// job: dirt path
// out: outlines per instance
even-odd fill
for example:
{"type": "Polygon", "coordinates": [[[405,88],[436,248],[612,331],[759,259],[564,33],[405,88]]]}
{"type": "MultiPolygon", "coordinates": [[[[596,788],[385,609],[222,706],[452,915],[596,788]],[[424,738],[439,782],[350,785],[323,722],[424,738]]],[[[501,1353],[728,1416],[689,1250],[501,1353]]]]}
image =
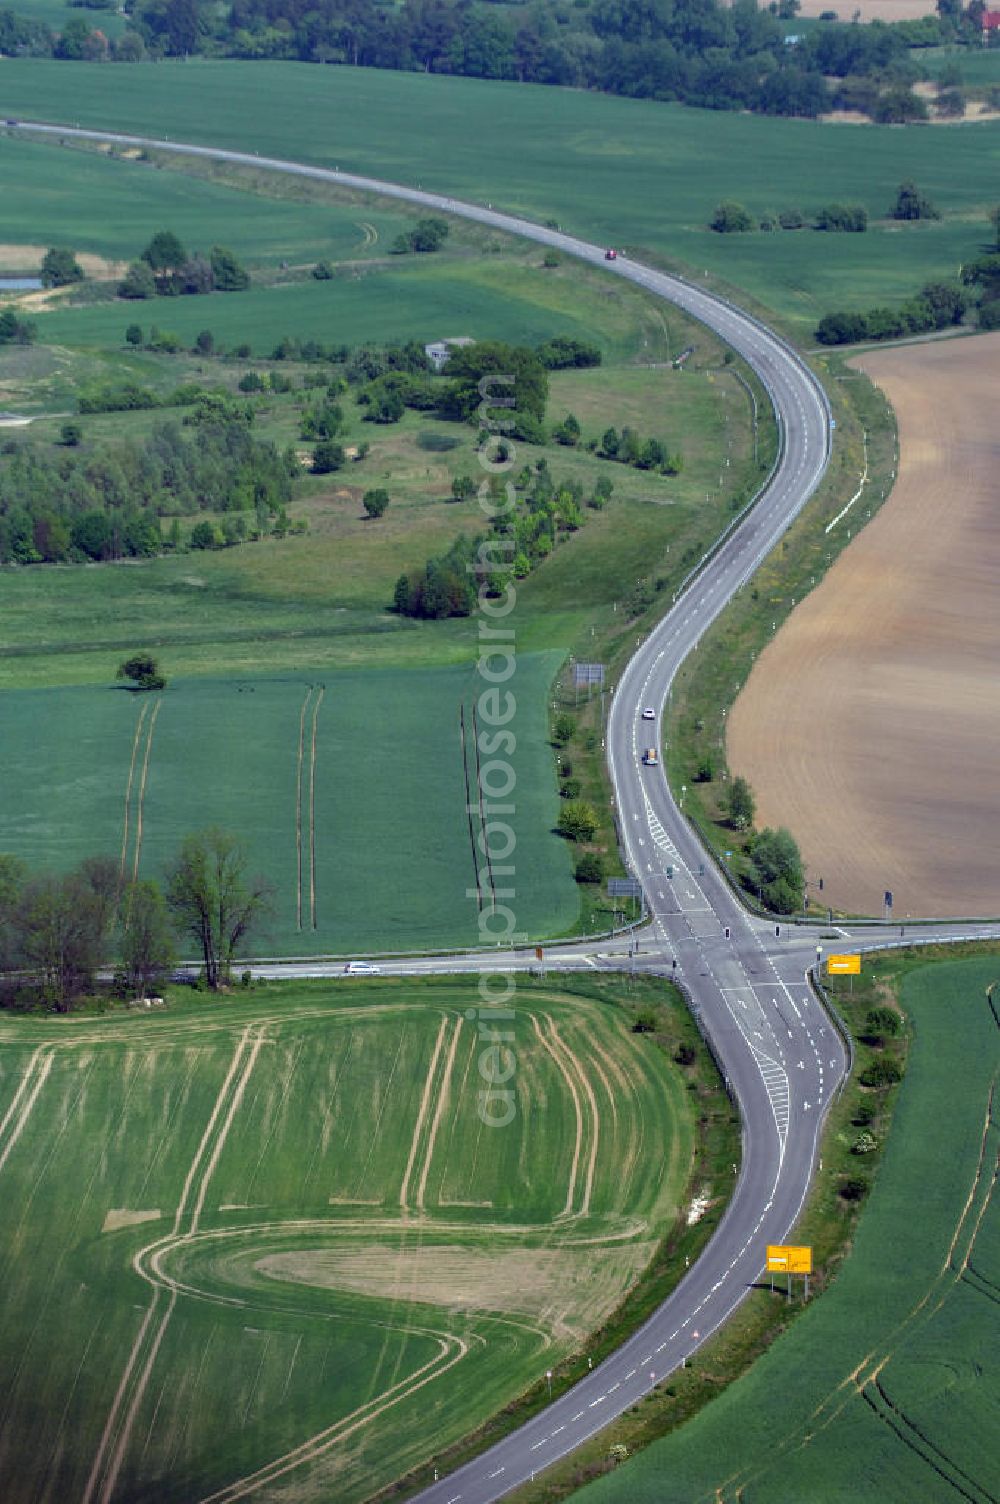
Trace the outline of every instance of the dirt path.
{"type": "Polygon", "coordinates": [[[1000,333],[982,337],[866,353],[855,362],[885,390],[898,415],[901,451],[900,479],[886,504],[763,653],[729,720],[728,755],[731,769],[748,777],[757,795],[759,825],[787,824],[800,842],[811,883],[824,878],[823,899],[843,911],[879,913],[885,888],[894,891],[894,916],[993,914],[1000,911],[1000,848],[991,837],[1000,816],[1000,515],[997,493],[1000,389],[1000,333]]]}

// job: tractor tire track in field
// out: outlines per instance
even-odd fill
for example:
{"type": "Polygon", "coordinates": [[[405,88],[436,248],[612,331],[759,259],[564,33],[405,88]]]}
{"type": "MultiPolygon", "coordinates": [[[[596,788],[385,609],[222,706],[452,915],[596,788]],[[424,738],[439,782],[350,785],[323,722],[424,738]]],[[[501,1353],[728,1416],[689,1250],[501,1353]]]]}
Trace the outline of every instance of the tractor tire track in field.
{"type": "Polygon", "coordinates": [[[553,1061],[566,1083],[574,1104],[576,1124],[574,1145],[565,1205],[563,1209],[554,1220],[558,1222],[568,1219],[573,1216],[573,1208],[576,1192],[576,1186],[584,1137],[584,1125],[582,1108],[576,1085],[564,1062],[543,1031],[537,1014],[532,1013],[531,1020],[536,1035],[543,1048],[553,1061]]]}
{"type": "Polygon", "coordinates": [[[425,1209],[425,1193],[436,1140],[444,1112],[450,1100],[451,1092],[451,1081],[463,1020],[460,1014],[455,1020],[451,1041],[443,1072],[433,1119],[428,1138],[423,1165],[416,1196],[416,1210],[423,1215],[425,1209]]]}
{"type": "Polygon", "coordinates": [[[146,701],[140,709],[133,738],[130,764],[124,803],[123,828],[119,874],[119,887],[124,888],[127,860],[131,797],[138,750],[140,743],[144,720],[149,707],[146,701]]]}
{"type": "Polygon", "coordinates": [[[325,685],[309,685],[300,710],[297,756],[295,821],[297,882],[296,901],[297,930],[302,931],[304,927],[305,891],[308,882],[309,904],[309,927],[317,929],[315,804],[318,719],[320,707],[325,694],[325,685]],[[307,723],[309,727],[307,761],[307,723]]]}
{"type": "Polygon", "coordinates": [[[893,1431],[901,1442],[918,1456],[920,1460],[970,1504],[995,1504],[996,1496],[991,1494],[929,1439],[892,1400],[884,1388],[880,1378],[876,1376],[862,1391],[862,1397],[876,1416],[893,1431]]]}
{"type": "Polygon", "coordinates": [[[310,916],[312,929],[317,930],[316,879],[316,833],[315,810],[317,739],[318,718],[320,709],[325,693],[325,686],[321,684],[313,707],[311,733],[309,774],[309,839],[310,861],[310,916]]]}
{"type": "Polygon", "coordinates": [[[137,800],[135,839],[134,845],[133,882],[137,881],[141,852],[143,830],[144,802],[154,729],[162,704],[162,699],[158,699],[153,707],[147,726],[146,740],[142,771],[137,800]]]}
{"type": "MultiPolygon", "coordinates": [[[[140,709],[134,733],[128,778],[125,794],[119,872],[119,891],[124,889],[130,866],[130,833],[131,837],[131,872],[129,880],[133,885],[138,879],[143,834],[144,802],[155,726],[162,704],[162,697],[158,697],[150,709],[150,702],[145,702],[140,709]]],[[[124,917],[127,929],[131,912],[124,917]]]]}
{"type": "Polygon", "coordinates": [[[303,770],[306,713],[312,693],[311,685],[305,695],[300,712],[297,761],[295,817],[297,872],[297,896],[296,900],[297,930],[302,931],[303,856],[302,805],[303,770]]]}
{"type": "Polygon", "coordinates": [[[140,1249],[133,1258],[133,1269],[153,1286],[152,1299],[130,1351],[99,1441],[81,1503],[90,1504],[96,1496],[100,1504],[110,1504],[141,1402],[178,1297],[178,1288],[151,1276],[145,1267],[152,1256],[195,1235],[209,1185],[265,1037],[265,1024],[248,1025],[241,1034],[203,1134],[194,1155],[179,1198],[171,1234],[140,1249]],[[190,1211],[188,1205],[199,1171],[201,1175],[190,1211]],[[154,1321],[166,1297],[166,1308],[154,1326],[154,1321]]]}
{"type": "Polygon", "coordinates": [[[54,1057],[50,1047],[38,1046],[29,1059],[17,1090],[0,1123],[0,1169],[2,1169],[21,1135],[37,1099],[52,1068],[54,1057]]]}
{"type": "Polygon", "coordinates": [[[563,1057],[581,1085],[589,1103],[591,1114],[591,1143],[582,1200],[576,1217],[584,1217],[589,1214],[600,1138],[600,1115],[595,1095],[588,1075],[579,1058],[563,1039],[553,1019],[546,1015],[551,1041],[563,1057]]]}
{"type": "Polygon", "coordinates": [[[483,905],[483,897],[480,879],[480,870],[476,850],[476,843],[473,816],[474,807],[473,805],[469,772],[464,702],[460,706],[459,724],[460,728],[460,745],[465,787],[465,803],[478,909],[482,913],[483,905]]]}
{"type": "Polygon", "coordinates": [[[417,1157],[431,1100],[439,1062],[448,1025],[448,1018],[445,1014],[441,1020],[424,1086],[399,1195],[399,1202],[404,1218],[410,1215],[409,1198],[409,1187],[417,1157]]]}
{"type": "Polygon", "coordinates": [[[473,744],[475,756],[477,797],[480,823],[480,838],[482,851],[486,858],[488,879],[491,892],[492,904],[495,909],[497,898],[483,797],[482,773],[480,753],[478,716],[475,703],[473,703],[472,713],[473,723],[473,744]]]}
{"type": "MultiPolygon", "coordinates": [[[[940,1311],[960,1281],[965,1280],[978,1235],[996,1189],[1000,1160],[995,1154],[991,1168],[986,1164],[994,1124],[996,1080],[990,1086],[976,1168],[941,1266],[919,1299],[883,1340],[822,1400],[805,1422],[783,1438],[776,1438],[767,1463],[747,1473],[733,1475],[716,1490],[712,1498],[721,1499],[734,1487],[737,1499],[743,1489],[760,1480],[780,1456],[802,1449],[838,1419],[851,1402],[859,1397],[907,1444],[919,1450],[900,1430],[903,1422],[919,1435],[915,1426],[887,1398],[881,1380],[882,1371],[890,1364],[900,1344],[918,1322],[925,1325],[940,1311]],[[956,1262],[956,1253],[964,1237],[964,1251],[956,1262]],[[891,1417],[882,1407],[883,1402],[891,1408],[891,1417]],[[981,1205],[975,1207],[981,1192],[981,1205]]],[[[969,1493],[921,1452],[921,1456],[947,1483],[976,1504],[984,1499],[996,1504],[995,1496],[975,1483],[978,1493],[969,1493]]]]}
{"type": "Polygon", "coordinates": [[[273,1483],[295,1469],[320,1458],[336,1445],[348,1439],[354,1432],[378,1419],[382,1414],[438,1378],[462,1359],[468,1351],[468,1343],[454,1334],[426,1328],[406,1327],[414,1335],[431,1337],[438,1342],[438,1353],[419,1368],[337,1422],[254,1472],[201,1499],[200,1504],[232,1504],[273,1483]]]}

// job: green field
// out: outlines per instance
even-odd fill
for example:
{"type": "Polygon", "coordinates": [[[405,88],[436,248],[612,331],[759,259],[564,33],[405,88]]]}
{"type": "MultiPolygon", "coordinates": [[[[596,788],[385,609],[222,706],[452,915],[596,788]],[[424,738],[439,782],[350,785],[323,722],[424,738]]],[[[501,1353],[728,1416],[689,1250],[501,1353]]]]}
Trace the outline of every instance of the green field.
{"type": "MultiPolygon", "coordinates": [[[[281,678],[176,680],[162,697],[134,696],[114,687],[15,691],[0,696],[0,732],[5,750],[5,801],[0,817],[0,849],[45,866],[64,868],[95,852],[119,858],[123,874],[160,875],[188,831],[215,823],[241,834],[256,868],[275,885],[274,917],[255,941],[256,953],[322,953],[477,944],[476,868],[481,860],[471,843],[459,718],[484,687],[472,667],[311,674],[306,668],[281,678]]],[[[546,696],[559,655],[520,654],[511,686],[517,701],[514,755],[515,911],[519,932],[548,936],[573,926],[579,908],[567,844],[553,833],[558,811],[554,764],[547,738],[546,696]]],[[[471,744],[466,746],[471,785],[477,787],[471,744]]]]}
{"type": "Polygon", "coordinates": [[[2,108],[13,115],[77,121],[273,153],[441,189],[543,219],[557,217],[566,228],[683,263],[743,289],[805,333],[830,306],[902,297],[929,275],[950,275],[990,237],[987,219],[1000,153],[1000,127],[993,123],[955,128],[848,127],[715,112],[559,90],[445,77],[277,63],[203,62],[121,65],[112,69],[34,60],[6,61],[2,108]],[[809,211],[833,199],[863,202],[874,217],[886,214],[900,179],[912,176],[946,213],[940,223],[875,227],[866,235],[826,235],[810,232],[716,236],[704,227],[720,198],[739,196],[755,214],[795,205],[809,211]],[[276,101],[264,116],[257,106],[261,96],[276,101]]]}
{"type": "Polygon", "coordinates": [[[422,343],[473,331],[473,336],[534,345],[555,334],[585,339],[591,335],[585,314],[548,307],[549,279],[538,267],[428,259],[379,263],[327,281],[305,280],[238,293],[132,303],[117,301],[79,308],[58,308],[37,318],[38,338],[50,344],[84,347],[119,347],[128,323],[155,324],[176,334],[189,346],[206,326],[227,347],[247,342],[257,358],[268,356],[283,336],[317,339],[326,344],[384,344],[415,339],[422,343]]]}
{"type": "Polygon", "coordinates": [[[125,28],[125,16],[116,9],[93,11],[71,7],[63,0],[18,0],[17,14],[31,20],[43,23],[57,33],[61,32],[69,21],[83,17],[90,27],[101,30],[110,39],[120,35],[125,28]]]}
{"type": "Polygon", "coordinates": [[[996,1106],[998,1019],[985,990],[996,986],[996,957],[927,965],[907,975],[900,998],[914,1029],[908,1067],[876,1185],[850,1255],[833,1285],[743,1377],[690,1423],[581,1495],[588,1503],[761,1504],[885,1504],[964,1499],[984,1504],[1000,1491],[998,1435],[1000,1327],[1000,1219],[995,1195],[998,1140],[996,1106]]]}
{"type": "Polygon", "coordinates": [[[65,245],[118,261],[134,260],[158,229],[170,227],[190,250],[206,252],[216,242],[230,246],[249,267],[276,266],[282,259],[298,265],[323,258],[360,260],[383,253],[407,220],[405,213],[384,202],[372,210],[348,203],[326,203],[292,198],[278,201],[199,177],[161,171],[149,164],[87,151],[62,149],[0,135],[0,171],[4,183],[3,264],[24,267],[15,250],[20,245],[44,248],[65,245]],[[366,221],[376,233],[376,239],[363,228],[366,221]]]}
{"type": "Polygon", "coordinates": [[[437,984],[324,983],[203,1004],[174,999],[165,1013],[79,1022],[0,1022],[0,1164],[5,1298],[0,1311],[0,1491],[6,1504],[35,1504],[41,1499],[237,1498],[237,1482],[262,1470],[255,1498],[360,1500],[486,1418],[586,1340],[634,1282],[682,1207],[693,1149],[692,1098],[661,1050],[631,1030],[606,988],[565,992],[524,981],[513,1004],[514,1116],[504,1127],[483,1126],[479,991],[464,979],[437,984]]]}

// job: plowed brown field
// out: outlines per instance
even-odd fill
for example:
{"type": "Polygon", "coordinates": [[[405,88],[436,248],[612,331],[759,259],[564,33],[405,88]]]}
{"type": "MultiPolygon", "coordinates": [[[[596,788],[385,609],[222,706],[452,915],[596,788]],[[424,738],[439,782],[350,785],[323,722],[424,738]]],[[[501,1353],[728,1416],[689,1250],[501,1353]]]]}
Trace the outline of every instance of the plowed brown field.
{"type": "Polygon", "coordinates": [[[889,500],[761,655],[730,716],[728,743],[729,766],[748,778],[758,798],[757,824],[789,826],[800,843],[811,884],[823,877],[825,902],[846,911],[880,913],[884,889],[893,890],[895,917],[1000,913],[1000,333],[977,338],[867,353],[855,362],[886,392],[898,415],[901,453],[900,477],[889,500]]]}

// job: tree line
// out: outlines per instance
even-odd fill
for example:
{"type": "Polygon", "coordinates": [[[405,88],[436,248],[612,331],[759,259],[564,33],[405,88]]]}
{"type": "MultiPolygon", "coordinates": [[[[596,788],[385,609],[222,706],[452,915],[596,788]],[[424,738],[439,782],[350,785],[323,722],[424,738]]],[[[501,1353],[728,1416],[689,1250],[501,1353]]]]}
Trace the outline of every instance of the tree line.
{"type": "Polygon", "coordinates": [[[272,890],[266,879],[252,873],[245,848],[230,834],[214,826],[185,838],[162,883],[152,879],[126,879],[123,862],[109,857],[90,857],[68,872],[33,872],[16,856],[0,853],[0,1005],[15,1008],[43,1007],[64,1014],[83,999],[109,990],[121,997],[145,999],[174,971],[177,938],[184,937],[198,948],[205,985],[214,991],[227,984],[239,949],[270,912],[272,890]],[[101,980],[101,972],[112,972],[113,981],[101,980]]]}
{"type": "Polygon", "coordinates": [[[864,84],[869,109],[884,119],[909,118],[927,111],[910,86],[914,77],[909,48],[978,41],[984,0],[939,0],[938,14],[919,21],[849,25],[829,20],[788,42],[778,19],[795,16],[797,0],[776,0],[765,9],[748,0],[726,6],[715,0],[597,0],[589,6],[535,0],[518,7],[476,0],[238,0],[218,6],[206,0],[132,0],[126,32],[114,41],[81,17],[70,20],[60,33],[9,10],[0,13],[0,51],[10,55],[39,55],[86,61],[132,61],[199,54],[250,59],[276,58],[547,84],[775,115],[816,116],[840,102],[846,81],[864,84]]]}
{"type": "MultiPolygon", "coordinates": [[[[468,616],[475,608],[480,587],[493,596],[501,595],[510,581],[527,577],[553,550],[561,540],[583,526],[585,504],[599,510],[607,503],[613,488],[610,480],[601,479],[590,498],[585,498],[583,485],[577,480],[556,480],[543,456],[534,466],[526,465],[513,480],[516,503],[508,508],[498,483],[494,486],[497,504],[490,530],[476,535],[460,534],[445,553],[430,558],[421,569],[402,574],[396,582],[393,605],[399,614],[424,619],[468,616]]],[[[456,500],[468,498],[478,489],[471,477],[456,477],[452,489],[456,500]]]]}

